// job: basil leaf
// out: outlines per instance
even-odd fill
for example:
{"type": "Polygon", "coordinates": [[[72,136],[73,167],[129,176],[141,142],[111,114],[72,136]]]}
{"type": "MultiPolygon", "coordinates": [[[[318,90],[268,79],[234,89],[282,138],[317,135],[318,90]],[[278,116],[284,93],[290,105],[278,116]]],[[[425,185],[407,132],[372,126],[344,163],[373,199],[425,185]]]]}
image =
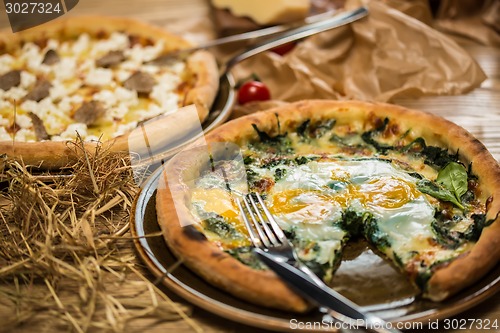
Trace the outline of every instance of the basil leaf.
{"type": "Polygon", "coordinates": [[[450,202],[454,204],[459,208],[464,209],[464,207],[459,200],[457,200],[454,194],[450,190],[439,184],[428,180],[424,179],[417,182],[417,188],[422,192],[430,195],[436,198],[441,200],[450,202]]]}
{"type": "Polygon", "coordinates": [[[441,184],[449,190],[454,194],[457,201],[461,202],[461,197],[467,192],[468,186],[468,180],[467,171],[464,166],[458,163],[454,162],[450,162],[440,171],[437,177],[436,181],[441,184]]]}

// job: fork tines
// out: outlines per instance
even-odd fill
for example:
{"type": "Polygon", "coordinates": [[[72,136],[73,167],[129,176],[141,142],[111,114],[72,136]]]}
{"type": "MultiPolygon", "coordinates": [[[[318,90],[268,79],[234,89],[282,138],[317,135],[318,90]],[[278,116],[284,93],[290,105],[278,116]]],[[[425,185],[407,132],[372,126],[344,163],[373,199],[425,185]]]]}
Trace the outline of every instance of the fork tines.
{"type": "Polygon", "coordinates": [[[249,232],[252,243],[257,247],[264,247],[278,246],[287,241],[286,237],[281,229],[266,206],[261,196],[257,193],[248,193],[243,199],[243,206],[240,199],[236,200],[246,227],[249,232]]]}

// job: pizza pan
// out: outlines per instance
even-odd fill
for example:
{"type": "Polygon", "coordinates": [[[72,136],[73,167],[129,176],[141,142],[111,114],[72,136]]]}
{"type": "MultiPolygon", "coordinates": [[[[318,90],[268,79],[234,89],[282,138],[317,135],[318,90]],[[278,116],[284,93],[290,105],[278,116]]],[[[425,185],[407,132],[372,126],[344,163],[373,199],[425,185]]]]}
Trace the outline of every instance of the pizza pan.
{"type": "MultiPolygon", "coordinates": [[[[162,283],[175,293],[197,306],[224,318],[255,327],[277,331],[297,331],[300,327],[291,323],[327,323],[331,319],[316,309],[306,314],[295,314],[256,306],[239,299],[209,284],[178,261],[169,249],[162,236],[158,235],[160,228],[156,222],[155,195],[162,169],[157,169],[146,182],[137,198],[134,211],[131,215],[131,228],[138,253],[155,276],[161,279],[162,283]]],[[[346,248],[341,264],[335,275],[334,288],[369,311],[390,322],[417,322],[425,326],[432,320],[447,318],[467,310],[494,295],[500,288],[500,264],[473,286],[444,302],[436,303],[419,298],[405,279],[385,260],[374,254],[366,243],[360,241],[346,248]]],[[[304,330],[313,332],[336,331],[334,323],[304,330]]]]}

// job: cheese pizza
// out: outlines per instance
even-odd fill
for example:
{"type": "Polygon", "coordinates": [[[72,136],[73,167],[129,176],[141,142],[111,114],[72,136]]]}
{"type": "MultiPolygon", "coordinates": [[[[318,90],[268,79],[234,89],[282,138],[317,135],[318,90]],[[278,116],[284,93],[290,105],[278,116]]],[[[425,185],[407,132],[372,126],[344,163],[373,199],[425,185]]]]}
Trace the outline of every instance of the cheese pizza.
{"type": "MultiPolygon", "coordinates": [[[[205,120],[218,88],[217,66],[214,57],[206,51],[200,51],[185,57],[170,57],[169,53],[189,46],[188,42],[161,29],[131,19],[95,16],[60,19],[23,32],[14,34],[7,32],[0,33],[0,141],[8,148],[8,143],[60,141],[74,140],[78,136],[85,141],[106,141],[120,137],[134,129],[140,123],[157,116],[173,113],[181,106],[196,104],[200,121],[205,120]]],[[[25,145],[20,144],[20,153],[25,145]]],[[[28,147],[28,154],[33,153],[28,147]]]]}
{"type": "Polygon", "coordinates": [[[292,311],[305,311],[309,305],[290,290],[252,254],[250,241],[237,208],[236,199],[248,192],[258,192],[262,194],[270,210],[294,246],[301,260],[328,284],[340,262],[343,249],[349,240],[364,237],[377,253],[394,264],[421,293],[423,297],[436,301],[441,301],[474,283],[500,261],[500,166],[482,144],[462,128],[437,116],[392,105],[355,102],[303,101],[233,120],[208,135],[206,139],[209,145],[226,142],[235,144],[241,148],[242,162],[230,157],[216,158],[199,153],[189,154],[171,161],[165,173],[171,189],[181,190],[183,194],[175,206],[168,186],[159,189],[157,197],[158,218],[168,245],[193,270],[215,285],[254,303],[292,311]],[[179,217],[193,221],[191,225],[181,226],[179,217]],[[242,169],[245,177],[245,186],[236,180],[241,178],[242,169]],[[215,172],[222,165],[225,172],[215,172]]]}

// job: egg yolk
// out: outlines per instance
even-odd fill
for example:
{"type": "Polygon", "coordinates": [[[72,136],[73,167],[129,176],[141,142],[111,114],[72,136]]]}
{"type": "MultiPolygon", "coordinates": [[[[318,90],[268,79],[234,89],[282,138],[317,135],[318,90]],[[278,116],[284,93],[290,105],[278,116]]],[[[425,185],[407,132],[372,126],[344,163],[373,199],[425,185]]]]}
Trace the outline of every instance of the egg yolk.
{"type": "Polygon", "coordinates": [[[228,238],[224,239],[213,235],[206,235],[210,240],[216,242],[222,249],[229,249],[247,246],[251,244],[248,236],[248,232],[239,214],[239,210],[235,201],[231,194],[226,190],[214,188],[215,189],[201,189],[193,191],[191,195],[192,201],[204,204],[204,211],[216,213],[221,216],[244,237],[228,238]]]}
{"type": "Polygon", "coordinates": [[[204,210],[207,212],[213,212],[217,214],[222,216],[228,220],[232,222],[239,222],[239,217],[238,209],[236,203],[230,194],[230,193],[222,189],[215,188],[208,190],[196,190],[192,192],[191,196],[192,202],[204,202],[204,210]]]}
{"type": "Polygon", "coordinates": [[[331,197],[319,191],[298,189],[293,189],[278,193],[272,196],[271,203],[269,209],[273,214],[293,214],[305,222],[312,223],[316,222],[321,223],[327,216],[333,207],[334,203],[332,202],[331,197]]]}
{"type": "Polygon", "coordinates": [[[414,184],[409,183],[402,179],[391,177],[380,177],[363,184],[357,185],[350,183],[346,185],[344,189],[336,193],[328,192],[321,192],[317,190],[293,189],[280,192],[273,195],[271,200],[270,211],[275,214],[293,214],[299,216],[309,223],[320,222],[323,217],[326,217],[333,208],[338,207],[344,209],[348,207],[352,201],[357,200],[364,206],[379,207],[386,209],[392,209],[401,207],[421,195],[416,188],[414,184]]]}
{"type": "Polygon", "coordinates": [[[370,181],[370,182],[360,185],[360,189],[359,191],[363,193],[365,197],[363,204],[367,206],[367,204],[380,207],[387,209],[395,208],[399,208],[418,197],[420,194],[413,183],[409,183],[401,179],[392,177],[382,177],[370,181]]]}

